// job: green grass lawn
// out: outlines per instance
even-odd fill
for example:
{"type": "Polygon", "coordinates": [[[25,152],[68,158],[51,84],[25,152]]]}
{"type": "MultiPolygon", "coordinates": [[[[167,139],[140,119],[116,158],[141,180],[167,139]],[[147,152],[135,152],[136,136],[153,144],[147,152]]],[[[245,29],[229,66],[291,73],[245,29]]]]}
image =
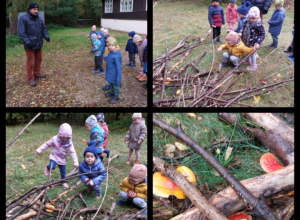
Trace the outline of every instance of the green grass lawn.
{"type": "MultiPolygon", "coordinates": [[[[153,10],[153,59],[157,58],[166,52],[166,38],[168,41],[168,49],[172,49],[177,45],[179,41],[186,37],[202,37],[210,30],[208,19],[208,5],[195,0],[188,1],[159,1],[153,10]]],[[[267,47],[261,48],[258,52],[260,57],[257,61],[259,67],[251,81],[251,85],[261,85],[259,80],[285,68],[287,68],[267,80],[269,84],[289,78],[294,74],[294,64],[288,59],[283,51],[289,46],[293,38],[292,33],[294,15],[294,11],[290,9],[286,11],[286,16],[281,33],[279,36],[279,48],[267,57],[271,50],[267,47]]],[[[290,82],[284,86],[266,94],[262,94],[260,102],[254,104],[252,98],[241,102],[259,107],[294,107],[294,82],[290,82]]],[[[222,55],[224,51],[220,52],[216,51],[220,44],[215,45],[214,50],[212,44],[208,43],[212,36],[212,32],[202,45],[194,49],[186,61],[183,62],[179,68],[196,57],[205,50],[207,51],[206,55],[201,59],[197,67],[202,71],[209,71],[214,60],[212,71],[215,72],[222,61],[222,55]]],[[[267,15],[263,17],[266,37],[261,46],[272,44],[272,38],[268,30],[269,26],[265,21],[270,19],[275,9],[274,5],[272,5],[267,15]]],[[[232,88],[233,91],[247,87],[252,73],[247,71],[244,75],[232,88]]],[[[227,23],[222,27],[221,34],[221,38],[224,43],[227,29],[227,23]]],[[[179,60],[181,56],[177,57],[168,63],[168,67],[179,60]]],[[[220,72],[226,72],[233,67],[225,67],[220,72]]],[[[248,65],[242,64],[239,69],[245,70],[248,65]]],[[[225,13],[227,4],[221,4],[225,13]]],[[[172,89],[166,89],[166,94],[170,94],[172,89]]],[[[159,93],[153,97],[157,99],[161,98],[159,93]]],[[[185,94],[185,96],[193,95],[192,92],[185,94]]],[[[236,22],[234,28],[238,27],[236,22]]]]}
{"type": "MultiPolygon", "coordinates": [[[[6,196],[8,197],[14,193],[11,187],[19,192],[23,195],[27,190],[46,182],[47,178],[44,174],[44,169],[45,165],[49,164],[49,156],[52,149],[48,149],[37,156],[35,150],[57,133],[61,123],[34,123],[18,138],[16,142],[6,149],[6,196]],[[24,170],[22,165],[27,167],[24,170]]],[[[113,202],[115,202],[119,199],[118,194],[120,190],[119,184],[128,174],[132,166],[130,165],[125,165],[124,161],[127,159],[128,149],[124,141],[125,136],[128,128],[110,130],[108,142],[108,147],[111,151],[111,157],[117,154],[121,157],[114,159],[111,163],[109,167],[118,166],[108,174],[108,187],[106,197],[102,207],[106,212],[113,202]]],[[[87,145],[82,144],[82,139],[89,140],[89,131],[85,128],[84,124],[79,126],[69,122],[72,127],[73,132],[73,136],[72,140],[74,144],[79,163],[82,161],[84,151],[87,145]]],[[[101,184],[102,196],[100,200],[95,200],[94,194],[88,194],[85,190],[82,194],[90,209],[93,207],[98,208],[105,192],[106,184],[106,180],[101,184]]],[[[16,136],[25,125],[20,125],[16,126],[6,126],[6,139],[7,143],[16,136]]],[[[140,163],[147,165],[147,138],[144,142],[140,151],[140,163]]],[[[59,186],[48,191],[48,196],[52,199],[65,190],[59,186]]],[[[114,214],[130,209],[135,213],[138,209],[127,206],[115,206],[114,214]]],[[[70,202],[70,207],[85,208],[79,197],[70,202]]],[[[68,153],[66,170],[68,174],[73,168],[73,161],[68,153]]],[[[60,174],[58,166],[52,173],[52,179],[60,179],[60,174]]],[[[78,188],[67,195],[71,195],[86,188],[82,183],[78,188]]],[[[68,182],[70,187],[78,180],[77,178],[68,182]]],[[[104,157],[104,163],[108,160],[104,157]]],[[[104,215],[97,215],[99,217],[104,215]]]]}
{"type": "MultiPolygon", "coordinates": [[[[229,125],[219,120],[216,113],[196,113],[197,118],[188,117],[185,113],[160,113],[161,118],[156,114],[156,118],[176,128],[179,121],[185,134],[195,141],[209,152],[235,176],[239,180],[243,180],[265,174],[261,167],[259,162],[261,155],[270,151],[253,140],[248,140],[251,138],[234,125],[229,125]],[[242,143],[240,142],[228,144],[217,144],[212,147],[209,145],[222,140],[246,140],[242,143]],[[233,147],[233,149],[229,159],[225,160],[226,151],[228,147],[233,147]],[[220,154],[215,153],[218,147],[220,150],[220,154]]],[[[164,158],[165,161],[174,166],[184,165],[190,168],[196,175],[198,188],[208,198],[214,194],[228,186],[227,182],[220,176],[216,172],[209,163],[204,160],[199,154],[189,149],[181,154],[191,153],[191,154],[180,159],[164,158]],[[209,191],[203,187],[208,183],[209,191]]],[[[166,144],[174,144],[180,140],[178,139],[164,130],[154,125],[153,144],[153,153],[160,157],[165,156],[161,153],[164,151],[166,144]]],[[[242,126],[246,123],[251,126],[253,123],[241,117],[240,122],[242,126]]]]}

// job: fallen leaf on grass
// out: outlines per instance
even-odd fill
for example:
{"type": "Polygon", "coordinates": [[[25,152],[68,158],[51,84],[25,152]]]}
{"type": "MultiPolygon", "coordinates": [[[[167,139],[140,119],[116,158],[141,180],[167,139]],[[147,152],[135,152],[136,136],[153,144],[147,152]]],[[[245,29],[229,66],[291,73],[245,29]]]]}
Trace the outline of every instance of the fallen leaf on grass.
{"type": "Polygon", "coordinates": [[[187,113],[186,112],[187,116],[194,118],[196,118],[196,115],[193,113],[187,113]]]}
{"type": "Polygon", "coordinates": [[[175,142],[175,146],[180,150],[187,150],[188,148],[184,145],[178,142],[175,142]]]}
{"type": "Polygon", "coordinates": [[[258,103],[260,100],[260,96],[253,96],[254,101],[252,102],[254,103],[258,103]]]}
{"type": "Polygon", "coordinates": [[[227,161],[227,160],[230,156],[232,152],[233,147],[232,149],[232,147],[228,147],[226,151],[225,157],[225,161],[227,161]]]}
{"type": "Polygon", "coordinates": [[[179,95],[181,91],[179,88],[176,92],[176,95],[179,95]]]}
{"type": "Polygon", "coordinates": [[[26,165],[22,164],[21,167],[24,169],[26,169],[26,165]]]}
{"type": "Polygon", "coordinates": [[[166,144],[165,147],[164,155],[168,157],[174,157],[174,153],[171,153],[175,151],[175,145],[170,144],[166,144]]]}
{"type": "Polygon", "coordinates": [[[258,81],[265,85],[268,84],[268,80],[266,79],[262,79],[258,81]]]}

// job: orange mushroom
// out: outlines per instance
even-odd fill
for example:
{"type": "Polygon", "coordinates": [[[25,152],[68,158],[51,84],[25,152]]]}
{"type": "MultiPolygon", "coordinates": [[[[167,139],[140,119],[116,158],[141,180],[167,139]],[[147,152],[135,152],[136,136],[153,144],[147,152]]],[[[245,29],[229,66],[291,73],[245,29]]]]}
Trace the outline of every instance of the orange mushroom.
{"type": "Polygon", "coordinates": [[[177,197],[179,199],[184,199],[185,197],[184,193],[183,192],[172,180],[167,177],[163,175],[159,172],[157,172],[153,174],[153,194],[160,197],[167,198],[171,195],[173,195],[177,197]]]}
{"type": "Polygon", "coordinates": [[[262,168],[266,173],[270,173],[279,169],[285,166],[283,166],[283,165],[278,162],[276,156],[274,154],[270,153],[266,153],[262,155],[260,159],[260,164],[262,168]]]}
{"type": "Polygon", "coordinates": [[[179,166],[176,170],[182,174],[182,175],[186,177],[189,182],[196,182],[196,178],[195,175],[192,170],[185,166],[179,166]]]}
{"type": "Polygon", "coordinates": [[[232,215],[227,218],[230,220],[252,220],[252,217],[246,213],[240,212],[241,213],[237,213],[232,215]]]}

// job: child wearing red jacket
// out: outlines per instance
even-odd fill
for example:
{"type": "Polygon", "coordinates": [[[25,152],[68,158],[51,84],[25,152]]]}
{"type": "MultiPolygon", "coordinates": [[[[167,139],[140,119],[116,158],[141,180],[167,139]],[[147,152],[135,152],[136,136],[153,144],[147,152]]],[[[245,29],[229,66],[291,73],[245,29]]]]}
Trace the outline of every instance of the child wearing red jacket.
{"type": "Polygon", "coordinates": [[[107,149],[108,136],[109,134],[108,126],[105,122],[104,119],[104,115],[103,113],[99,113],[96,118],[97,118],[98,125],[102,127],[105,133],[104,138],[104,140],[102,146],[102,153],[98,155],[102,162],[103,160],[103,153],[106,153],[108,159],[110,155],[110,151],[111,150],[107,149]]]}
{"type": "MultiPolygon", "coordinates": [[[[211,27],[213,28],[213,37],[214,41],[216,38],[216,42],[222,43],[221,39],[220,38],[221,32],[221,28],[225,23],[223,8],[219,5],[220,0],[212,0],[212,4],[209,5],[208,19],[211,27]]],[[[213,43],[215,44],[215,40],[213,43]]]]}

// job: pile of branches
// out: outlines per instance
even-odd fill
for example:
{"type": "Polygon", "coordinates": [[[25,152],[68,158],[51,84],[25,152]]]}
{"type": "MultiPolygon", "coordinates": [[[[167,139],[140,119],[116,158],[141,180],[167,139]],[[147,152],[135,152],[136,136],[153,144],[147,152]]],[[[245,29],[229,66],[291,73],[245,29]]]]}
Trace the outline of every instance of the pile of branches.
{"type": "MultiPolygon", "coordinates": [[[[153,62],[153,95],[160,93],[160,98],[153,101],[154,107],[172,107],[176,106],[191,107],[226,107],[234,105],[250,107],[256,107],[240,102],[243,100],[252,98],[261,94],[269,92],[283,86],[288,83],[294,80],[294,74],[289,78],[280,81],[272,82],[268,82],[268,78],[272,77],[277,73],[288,68],[286,68],[271,74],[263,79],[259,80],[259,83],[252,85],[252,80],[255,72],[246,76],[248,78],[247,87],[236,90],[230,89],[244,76],[244,70],[237,69],[243,61],[251,55],[249,54],[238,64],[237,68],[224,72],[221,69],[221,64],[218,65],[215,72],[212,71],[214,66],[214,54],[210,70],[202,70],[198,65],[199,61],[207,54],[205,50],[196,58],[188,60],[186,64],[181,65],[189,56],[194,49],[202,45],[211,43],[212,42],[203,43],[206,38],[211,34],[210,28],[203,38],[184,38],[172,49],[168,50],[168,43],[166,39],[166,53],[157,58],[153,62]],[[172,90],[168,98],[165,92],[166,87],[171,87],[172,90]],[[182,57],[174,64],[169,65],[171,61],[180,56],[182,57]],[[178,98],[174,96],[179,95],[178,98]]],[[[269,57],[274,50],[264,58],[258,65],[258,66],[269,57]]]]}
{"type": "MultiPolygon", "coordinates": [[[[88,213],[88,219],[95,219],[99,211],[104,216],[100,219],[107,219],[115,217],[112,214],[115,207],[116,203],[112,202],[110,209],[105,212],[101,207],[103,200],[100,204],[100,207],[94,208],[88,207],[88,205],[82,196],[83,190],[77,192],[70,195],[67,194],[79,187],[82,182],[78,177],[85,174],[78,174],[78,169],[74,169],[67,175],[66,179],[61,179],[51,180],[51,174],[47,182],[32,188],[22,195],[17,191],[6,199],[6,216],[7,220],[22,220],[30,218],[40,219],[48,217],[53,217],[56,219],[79,219],[81,214],[88,213]],[[68,189],[57,195],[57,198],[49,198],[47,194],[48,190],[55,188],[56,186],[60,186],[63,181],[70,181],[74,179],[78,180],[68,189]],[[76,198],[80,198],[84,206],[81,208],[71,207],[69,203],[76,198]],[[96,213],[90,218],[89,213],[96,213]],[[21,195],[13,200],[11,200],[12,198],[17,196],[21,195]]],[[[146,217],[139,213],[127,213],[118,214],[118,219],[124,219],[123,216],[127,219],[134,218],[144,219],[146,217]]],[[[110,159],[103,165],[107,165],[111,160],[118,157],[118,155],[116,155],[110,159]]],[[[110,172],[119,165],[108,168],[106,172],[110,172]]]]}

